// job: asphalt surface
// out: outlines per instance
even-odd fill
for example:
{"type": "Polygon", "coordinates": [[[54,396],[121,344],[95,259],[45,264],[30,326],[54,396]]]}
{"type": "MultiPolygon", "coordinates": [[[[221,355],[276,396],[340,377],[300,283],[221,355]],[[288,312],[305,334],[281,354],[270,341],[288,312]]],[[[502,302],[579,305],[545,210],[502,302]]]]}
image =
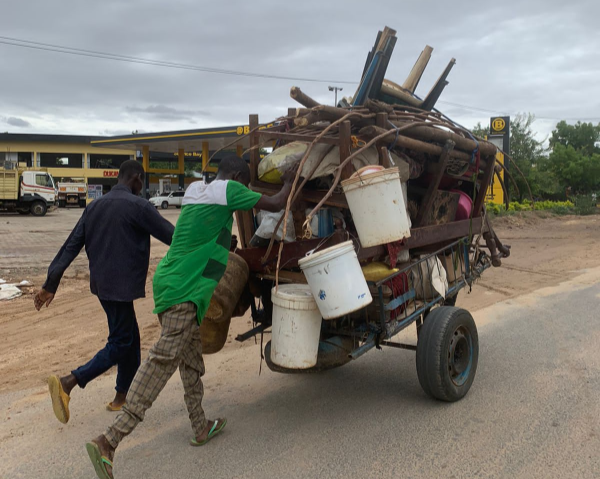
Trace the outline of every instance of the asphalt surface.
{"type": "MultiPolygon", "coordinates": [[[[115,478],[278,477],[293,478],[363,477],[446,478],[502,477],[519,478],[600,478],[600,270],[592,270],[563,285],[544,289],[477,312],[474,316],[479,327],[480,357],[477,376],[469,394],[461,401],[449,405],[429,399],[421,390],[416,376],[414,352],[391,349],[372,351],[345,367],[318,375],[289,376],[272,373],[264,367],[260,376],[258,345],[206,358],[205,407],[210,417],[225,416],[230,420],[223,434],[202,449],[187,446],[191,435],[179,377],[173,378],[139,427],[122,444],[116,453],[115,478]]],[[[38,389],[0,395],[5,417],[0,426],[0,478],[95,478],[84,448],[85,441],[99,434],[114,416],[101,408],[111,396],[115,376],[105,376],[72,396],[72,421],[64,427],[55,420],[43,384],[38,389]]]]}

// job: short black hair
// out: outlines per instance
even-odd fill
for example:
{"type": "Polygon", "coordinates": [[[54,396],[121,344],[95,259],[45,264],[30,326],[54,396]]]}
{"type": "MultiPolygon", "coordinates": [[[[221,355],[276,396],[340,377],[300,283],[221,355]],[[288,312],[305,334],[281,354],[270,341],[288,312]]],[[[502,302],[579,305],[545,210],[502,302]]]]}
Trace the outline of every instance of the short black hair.
{"type": "Polygon", "coordinates": [[[218,167],[218,173],[222,173],[223,175],[230,176],[235,173],[239,173],[244,181],[249,182],[251,176],[249,167],[245,160],[235,155],[231,155],[224,158],[220,160],[218,167]]]}
{"type": "Polygon", "coordinates": [[[144,169],[141,163],[135,160],[127,160],[121,164],[119,171],[118,178],[124,180],[128,180],[136,175],[141,174],[143,179],[145,174],[144,169]]]}

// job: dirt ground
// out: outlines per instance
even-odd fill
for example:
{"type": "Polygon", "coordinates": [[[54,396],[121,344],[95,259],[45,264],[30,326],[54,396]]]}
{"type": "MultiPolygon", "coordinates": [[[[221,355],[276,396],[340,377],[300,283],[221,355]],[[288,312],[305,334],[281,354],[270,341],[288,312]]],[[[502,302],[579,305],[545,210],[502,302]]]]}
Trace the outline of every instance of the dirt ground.
{"type": "MultiPolygon", "coordinates": [[[[20,298],[0,302],[0,330],[3,346],[0,350],[0,392],[20,390],[43,385],[48,375],[54,373],[63,374],[87,361],[104,345],[107,334],[106,318],[98,300],[89,291],[89,278],[85,254],[80,255],[65,275],[54,301],[49,308],[36,313],[33,304],[33,292],[43,284],[47,267],[81,214],[80,210],[60,210],[41,218],[8,215],[0,217],[0,277],[12,283],[27,279],[34,284],[20,298]]],[[[597,244],[600,236],[600,216],[584,217],[542,217],[531,214],[495,219],[495,228],[501,240],[513,247],[511,257],[503,261],[503,267],[489,269],[468,294],[460,293],[457,305],[474,311],[543,287],[555,285],[600,264],[597,244]]],[[[143,356],[158,337],[159,326],[154,314],[150,280],[157,263],[166,251],[166,247],[153,239],[147,297],[136,302],[136,309],[141,332],[143,356]]],[[[227,346],[229,350],[242,348],[255,341],[239,344],[232,338],[251,327],[249,316],[232,320],[227,346]]],[[[176,223],[178,209],[162,212],[171,222],[176,223]]]]}

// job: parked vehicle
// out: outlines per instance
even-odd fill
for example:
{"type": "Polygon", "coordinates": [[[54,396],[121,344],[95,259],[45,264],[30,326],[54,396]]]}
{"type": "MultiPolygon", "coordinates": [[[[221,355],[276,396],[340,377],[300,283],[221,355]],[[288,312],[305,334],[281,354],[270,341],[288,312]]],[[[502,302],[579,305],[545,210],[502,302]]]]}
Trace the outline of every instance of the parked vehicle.
{"type": "Polygon", "coordinates": [[[173,192],[167,192],[163,193],[158,196],[154,197],[149,200],[151,204],[158,208],[166,209],[171,206],[175,206],[177,208],[181,208],[183,197],[185,193],[184,191],[177,191],[173,192]]]}
{"type": "Polygon", "coordinates": [[[35,216],[44,216],[49,209],[55,208],[57,195],[56,188],[53,177],[49,173],[44,171],[2,167],[0,170],[0,211],[6,211],[17,212],[20,214],[31,214],[35,216]]]}
{"type": "Polygon", "coordinates": [[[86,207],[87,189],[85,181],[80,182],[58,182],[58,207],[65,207],[70,205],[74,206],[78,206],[82,208],[86,207]]]}

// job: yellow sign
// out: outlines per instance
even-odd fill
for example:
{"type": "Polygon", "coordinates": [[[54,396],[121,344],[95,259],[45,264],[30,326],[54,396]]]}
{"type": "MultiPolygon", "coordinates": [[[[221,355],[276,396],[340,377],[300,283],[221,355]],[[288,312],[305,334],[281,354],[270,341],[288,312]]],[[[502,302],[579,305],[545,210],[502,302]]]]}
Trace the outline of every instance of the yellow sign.
{"type": "Polygon", "coordinates": [[[497,132],[499,132],[503,131],[506,125],[506,121],[502,118],[497,118],[492,121],[491,125],[493,130],[497,132]]]}
{"type": "MultiPolygon", "coordinates": [[[[486,202],[489,202],[497,204],[504,204],[504,192],[500,183],[498,180],[496,175],[494,174],[491,185],[488,189],[486,196],[486,202]]],[[[496,158],[498,162],[504,165],[504,154],[499,151],[496,154],[496,158]]],[[[504,171],[505,170],[501,169],[500,174],[502,181],[504,181],[504,171]]]]}

